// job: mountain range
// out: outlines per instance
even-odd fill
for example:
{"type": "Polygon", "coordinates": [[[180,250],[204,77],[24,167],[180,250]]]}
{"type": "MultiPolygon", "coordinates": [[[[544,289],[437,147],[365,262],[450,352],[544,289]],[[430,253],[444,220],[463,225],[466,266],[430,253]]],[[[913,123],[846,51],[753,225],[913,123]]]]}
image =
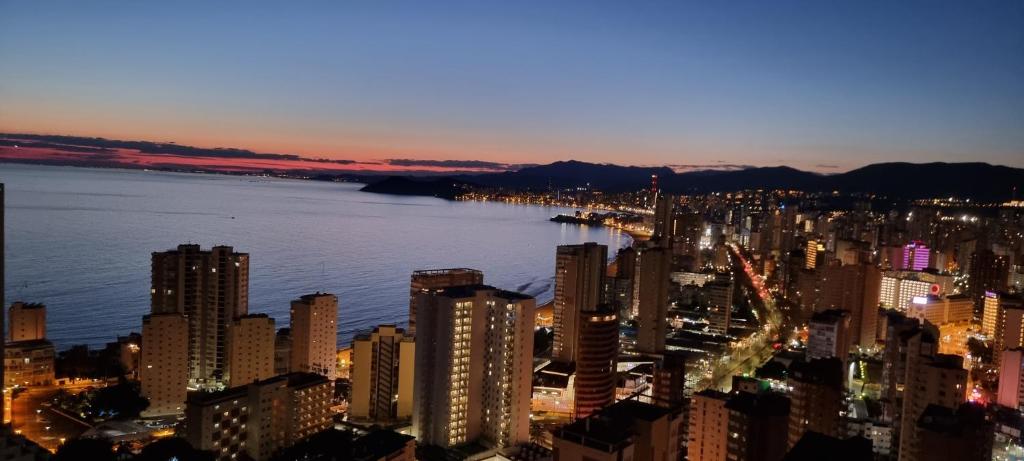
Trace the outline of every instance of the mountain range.
{"type": "Polygon", "coordinates": [[[784,189],[818,192],[860,193],[905,199],[956,197],[988,202],[1011,200],[1024,184],[1024,169],[975,162],[955,163],[910,163],[898,162],[873,164],[840,174],[825,174],[803,171],[789,167],[758,167],[727,171],[706,170],[677,173],[666,167],[642,167],[587,163],[578,161],[562,161],[545,165],[533,166],[510,172],[450,176],[437,178],[405,178],[400,182],[394,176],[380,180],[367,179],[372,183],[364,190],[385,193],[413,193],[410,185],[431,192],[422,195],[453,196],[466,187],[497,188],[522,191],[572,188],[589,186],[606,192],[622,192],[639,190],[650,186],[652,175],[656,175],[659,188],[670,193],[704,193],[759,189],[784,189]]]}

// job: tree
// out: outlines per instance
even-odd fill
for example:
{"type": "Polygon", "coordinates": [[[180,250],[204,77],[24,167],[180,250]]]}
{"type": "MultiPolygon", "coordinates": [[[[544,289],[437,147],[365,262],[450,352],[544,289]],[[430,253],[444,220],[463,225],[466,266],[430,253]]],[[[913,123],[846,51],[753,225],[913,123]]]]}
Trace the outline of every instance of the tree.
{"type": "Polygon", "coordinates": [[[149,406],[149,401],[141,395],[141,389],[139,383],[122,379],[118,384],[98,389],[92,399],[93,416],[101,419],[124,418],[135,418],[149,406]]]}
{"type": "Polygon", "coordinates": [[[51,459],[53,461],[77,461],[81,460],[100,461],[116,461],[117,459],[113,449],[113,444],[109,441],[101,439],[83,438],[70,440],[62,445],[51,459]]]}
{"type": "Polygon", "coordinates": [[[213,453],[196,449],[184,439],[176,437],[159,440],[144,447],[134,461],[166,461],[174,459],[181,461],[212,461],[214,457],[213,453]]]}

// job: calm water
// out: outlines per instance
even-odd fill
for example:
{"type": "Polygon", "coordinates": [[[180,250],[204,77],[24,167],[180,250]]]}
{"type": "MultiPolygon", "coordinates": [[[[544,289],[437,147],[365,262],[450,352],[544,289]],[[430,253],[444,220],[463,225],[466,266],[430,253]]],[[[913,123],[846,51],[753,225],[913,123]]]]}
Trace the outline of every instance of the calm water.
{"type": "Polygon", "coordinates": [[[0,179],[7,187],[7,303],[18,300],[46,303],[48,307],[48,336],[62,349],[77,343],[100,344],[141,328],[141,316],[149,312],[150,254],[192,241],[206,248],[218,244],[232,245],[239,251],[250,253],[250,312],[265,312],[276,319],[279,327],[288,323],[289,300],[319,290],[339,295],[339,341],[346,344],[354,334],[382,323],[406,323],[409,275],[415,269],[470,266],[484,271],[486,283],[535,295],[540,303],[552,298],[555,245],[595,241],[617,247],[627,244],[630,237],[613,230],[550,223],[547,218],[566,209],[476,202],[452,202],[431,198],[380,195],[358,192],[359,185],[227,176],[0,164],[0,179]]]}

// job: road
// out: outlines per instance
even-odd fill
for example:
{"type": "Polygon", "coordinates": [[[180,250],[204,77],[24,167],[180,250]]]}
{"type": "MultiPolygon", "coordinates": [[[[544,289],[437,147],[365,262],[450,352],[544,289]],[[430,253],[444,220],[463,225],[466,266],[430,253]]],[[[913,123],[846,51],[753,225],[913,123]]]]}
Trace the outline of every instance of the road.
{"type": "Polygon", "coordinates": [[[64,441],[78,436],[90,428],[88,425],[58,413],[50,405],[51,400],[58,393],[58,388],[41,388],[22,391],[12,402],[12,428],[26,437],[52,452],[64,441]]]}
{"type": "Polygon", "coordinates": [[[710,375],[701,381],[700,388],[709,387],[717,389],[730,389],[733,376],[752,372],[770,359],[774,350],[772,346],[782,326],[783,317],[775,302],[763,285],[762,277],[755,273],[749,262],[743,257],[739,246],[730,244],[733,274],[743,271],[743,276],[736,276],[737,283],[746,283],[753,296],[751,300],[756,315],[762,326],[761,330],[740,342],[739,346],[731,350],[728,355],[713,365],[710,375]]]}

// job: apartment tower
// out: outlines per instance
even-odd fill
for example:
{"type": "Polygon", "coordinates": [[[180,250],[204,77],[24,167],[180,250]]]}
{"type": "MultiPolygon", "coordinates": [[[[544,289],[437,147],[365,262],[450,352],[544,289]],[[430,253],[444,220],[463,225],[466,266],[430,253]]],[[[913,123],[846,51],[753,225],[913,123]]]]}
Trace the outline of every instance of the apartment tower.
{"type": "Polygon", "coordinates": [[[576,362],[578,337],[580,327],[577,323],[582,312],[593,312],[601,301],[607,258],[607,246],[589,242],[582,244],[558,246],[556,252],[555,287],[553,310],[554,338],[552,348],[552,358],[564,362],[576,362]]]}
{"type": "Polygon", "coordinates": [[[450,268],[448,269],[435,269],[414,271],[411,277],[410,290],[409,325],[407,331],[409,336],[415,336],[416,326],[415,298],[418,293],[427,291],[456,286],[477,285],[484,283],[483,273],[478,270],[466,268],[450,268]]]}
{"type": "Polygon", "coordinates": [[[375,328],[371,333],[358,335],[352,340],[351,397],[348,413],[351,418],[379,422],[389,422],[409,419],[412,415],[412,400],[416,342],[401,329],[391,325],[382,325],[375,328]]]}
{"type": "Polygon", "coordinates": [[[275,320],[264,314],[251,314],[234,319],[231,323],[228,332],[225,381],[228,387],[235,387],[248,384],[258,380],[265,379],[275,376],[274,364],[275,320]]]}
{"type": "Polygon", "coordinates": [[[291,302],[291,330],[290,371],[295,372],[315,373],[326,377],[332,381],[337,378],[337,331],[338,299],[334,294],[318,293],[303,296],[291,302]]]}
{"type": "Polygon", "coordinates": [[[530,296],[501,290],[485,285],[469,285],[421,292],[415,297],[418,332],[416,344],[412,431],[420,443],[445,447],[452,447],[475,441],[490,447],[504,447],[529,442],[529,418],[532,390],[532,359],[535,300],[530,296]]]}
{"type": "Polygon", "coordinates": [[[215,246],[210,251],[201,250],[198,244],[182,244],[175,250],[152,253],[151,313],[156,314],[176,313],[184,315],[188,321],[188,377],[190,388],[215,388],[222,384],[225,367],[225,356],[227,349],[227,330],[232,320],[248,313],[249,255],[245,253],[236,253],[231,246],[215,246]]]}

